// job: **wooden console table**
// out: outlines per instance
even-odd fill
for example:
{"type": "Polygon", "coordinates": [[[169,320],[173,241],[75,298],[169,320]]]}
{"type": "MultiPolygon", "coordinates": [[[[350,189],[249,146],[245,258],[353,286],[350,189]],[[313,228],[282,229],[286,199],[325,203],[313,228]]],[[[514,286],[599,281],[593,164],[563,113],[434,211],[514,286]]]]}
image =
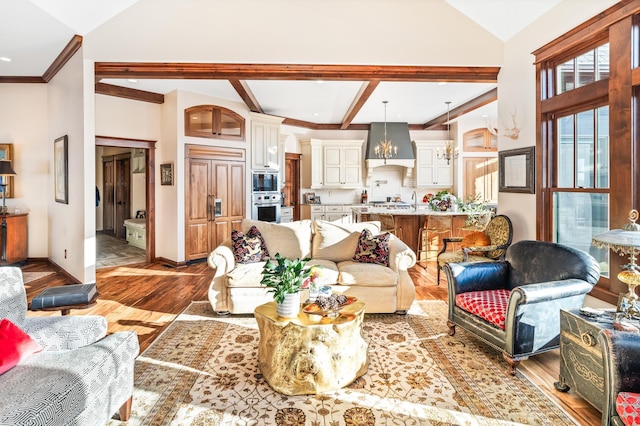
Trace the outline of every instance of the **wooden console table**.
{"type": "Polygon", "coordinates": [[[258,306],[254,313],[260,333],[258,352],[259,368],[267,382],[275,391],[288,395],[314,394],[339,389],[350,384],[357,378],[366,373],[369,364],[368,345],[362,335],[362,324],[364,316],[365,306],[363,302],[358,301],[344,307],[336,318],[318,316],[301,312],[297,318],[291,319],[278,318],[275,301],[258,306]]]}
{"type": "MultiPolygon", "coordinates": [[[[27,243],[28,243],[27,234],[27,213],[22,213],[20,214],[0,214],[0,222],[6,219],[7,228],[6,245],[6,260],[0,260],[0,264],[5,265],[15,264],[26,261],[28,256],[27,243]]],[[[0,235],[0,253],[2,253],[4,249],[2,243],[4,240],[0,235]]]]}

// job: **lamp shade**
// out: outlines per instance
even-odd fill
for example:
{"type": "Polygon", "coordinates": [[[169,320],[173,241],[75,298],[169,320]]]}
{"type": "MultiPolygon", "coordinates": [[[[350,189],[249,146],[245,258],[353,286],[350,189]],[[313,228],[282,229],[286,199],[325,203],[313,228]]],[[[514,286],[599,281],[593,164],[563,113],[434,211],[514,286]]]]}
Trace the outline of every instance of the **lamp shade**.
{"type": "Polygon", "coordinates": [[[3,159],[1,160],[0,161],[0,176],[11,176],[16,175],[16,173],[12,167],[12,162],[9,160],[3,159]]]}

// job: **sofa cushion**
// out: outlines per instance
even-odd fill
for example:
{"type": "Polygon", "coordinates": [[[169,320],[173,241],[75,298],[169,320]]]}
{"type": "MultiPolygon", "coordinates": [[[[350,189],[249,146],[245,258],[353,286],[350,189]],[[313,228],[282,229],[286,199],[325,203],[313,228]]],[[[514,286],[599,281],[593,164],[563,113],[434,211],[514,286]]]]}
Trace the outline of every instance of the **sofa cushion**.
{"type": "Polygon", "coordinates": [[[42,347],[26,333],[7,318],[0,319],[0,374],[1,374],[11,369],[21,361],[26,359],[35,353],[42,351],[42,347]]]}
{"type": "Polygon", "coordinates": [[[246,264],[236,264],[236,267],[231,271],[227,273],[227,287],[261,287],[262,274],[263,268],[266,262],[264,261],[246,264]]]}
{"type": "Polygon", "coordinates": [[[380,222],[376,221],[369,222],[349,223],[335,223],[319,220],[314,221],[314,231],[312,253],[313,259],[323,259],[338,262],[350,260],[353,258],[360,235],[365,228],[377,235],[380,231],[380,222]]]}
{"type": "Polygon", "coordinates": [[[321,286],[325,285],[329,285],[336,284],[338,281],[339,272],[336,263],[328,260],[318,259],[313,258],[307,262],[308,267],[319,266],[322,268],[320,277],[319,278],[319,282],[321,286]]]}
{"type": "Polygon", "coordinates": [[[312,229],[310,220],[305,220],[279,224],[248,219],[242,219],[241,229],[245,232],[249,230],[253,225],[260,231],[272,258],[277,253],[284,257],[291,259],[298,258],[303,259],[311,256],[311,245],[312,229]]]}
{"type": "Polygon", "coordinates": [[[269,256],[269,252],[265,242],[259,230],[254,225],[245,233],[233,229],[231,234],[232,244],[232,248],[235,262],[242,264],[259,262],[268,258],[269,256]]]}
{"type": "Polygon", "coordinates": [[[504,330],[505,328],[505,315],[510,291],[505,289],[499,289],[497,290],[475,291],[457,294],[455,298],[456,307],[457,306],[464,310],[480,317],[492,324],[497,326],[504,330]]]}
{"type": "Polygon", "coordinates": [[[378,264],[366,263],[362,263],[349,260],[349,261],[338,262],[337,266],[339,271],[338,284],[350,286],[359,285],[357,286],[378,287],[396,286],[398,283],[398,274],[388,267],[378,264]]]}
{"type": "Polygon", "coordinates": [[[357,262],[366,263],[373,263],[380,264],[385,266],[389,266],[389,245],[390,233],[388,232],[374,236],[368,229],[364,229],[360,234],[353,260],[357,262]]]}
{"type": "MultiPolygon", "coordinates": [[[[461,248],[474,247],[485,247],[491,245],[491,241],[488,235],[483,232],[477,231],[469,234],[464,237],[461,243],[461,248]]],[[[469,254],[483,256],[486,254],[483,252],[469,252],[469,254]]]]}
{"type": "Polygon", "coordinates": [[[629,426],[632,425],[640,425],[640,393],[621,392],[617,395],[616,402],[616,412],[624,424],[629,426]]]}

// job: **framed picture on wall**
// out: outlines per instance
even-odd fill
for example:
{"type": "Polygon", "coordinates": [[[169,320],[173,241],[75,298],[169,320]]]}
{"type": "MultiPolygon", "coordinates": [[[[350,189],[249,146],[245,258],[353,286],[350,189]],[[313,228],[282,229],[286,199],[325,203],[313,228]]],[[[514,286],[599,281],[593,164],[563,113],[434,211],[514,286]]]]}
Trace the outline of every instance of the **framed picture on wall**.
{"type": "MultiPolygon", "coordinates": [[[[0,144],[0,159],[7,160],[11,161],[13,166],[13,144],[0,144]]],[[[5,198],[12,198],[14,191],[14,180],[13,176],[4,176],[2,178],[7,185],[6,188],[5,198]]],[[[0,185],[0,195],[2,192],[2,188],[0,185]]]]}
{"type": "Polygon", "coordinates": [[[174,174],[173,163],[165,163],[160,165],[160,171],[161,185],[173,185],[174,183],[174,174]]]}
{"type": "Polygon", "coordinates": [[[54,183],[55,201],[61,203],[68,204],[68,138],[66,134],[54,141],[54,183]]]}
{"type": "Polygon", "coordinates": [[[509,150],[499,152],[499,192],[529,193],[535,193],[535,146],[509,150]]]}

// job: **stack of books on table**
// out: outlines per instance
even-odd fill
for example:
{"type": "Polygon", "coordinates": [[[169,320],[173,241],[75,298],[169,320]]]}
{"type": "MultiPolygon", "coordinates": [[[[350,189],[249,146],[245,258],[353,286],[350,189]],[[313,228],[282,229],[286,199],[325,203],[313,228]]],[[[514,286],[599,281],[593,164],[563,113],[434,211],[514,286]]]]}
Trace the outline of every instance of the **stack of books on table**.
{"type": "Polygon", "coordinates": [[[77,284],[52,287],[46,289],[31,300],[31,309],[34,310],[57,307],[85,304],[90,303],[97,293],[96,284],[92,283],[89,284],[77,284]]]}

